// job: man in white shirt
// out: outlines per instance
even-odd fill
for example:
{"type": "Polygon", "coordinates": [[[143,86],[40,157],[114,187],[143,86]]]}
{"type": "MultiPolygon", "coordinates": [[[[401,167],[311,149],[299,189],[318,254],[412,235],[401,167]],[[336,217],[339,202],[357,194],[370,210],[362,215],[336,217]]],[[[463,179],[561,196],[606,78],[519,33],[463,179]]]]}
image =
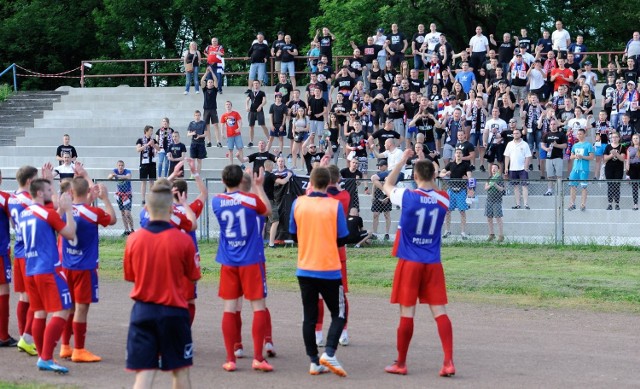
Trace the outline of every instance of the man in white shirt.
{"type": "Polygon", "coordinates": [[[430,27],[430,32],[426,34],[425,39],[427,43],[427,53],[430,54],[434,53],[436,45],[440,42],[439,38],[440,38],[441,33],[436,31],[436,24],[431,22],[430,27]]]}
{"type": "Polygon", "coordinates": [[[507,130],[507,124],[504,120],[499,117],[500,112],[498,107],[496,105],[491,112],[491,118],[485,122],[485,127],[483,130],[483,141],[482,143],[485,148],[492,143],[496,134],[507,130]]]}
{"type": "Polygon", "coordinates": [[[564,30],[562,21],[558,20],[555,22],[556,30],[552,33],[551,37],[552,43],[552,49],[556,52],[557,58],[566,58],[568,47],[571,43],[570,38],[568,31],[564,30]]]}
{"type": "MultiPolygon", "coordinates": [[[[371,180],[374,186],[382,190],[384,181],[385,179],[397,164],[402,162],[403,152],[400,148],[397,147],[395,139],[389,137],[385,142],[385,152],[379,153],[373,146],[371,149],[376,158],[383,158],[387,160],[388,170],[379,172],[371,177],[371,180]]],[[[399,176],[398,181],[402,181],[404,177],[404,173],[402,171],[399,176]]],[[[397,183],[393,183],[394,186],[397,183]]]]}
{"type": "Polygon", "coordinates": [[[486,59],[486,55],[489,49],[489,42],[486,36],[482,35],[482,27],[477,26],[475,30],[477,34],[470,38],[469,47],[471,51],[470,65],[474,71],[478,70],[486,59]]]}
{"type": "Polygon", "coordinates": [[[520,188],[522,188],[522,198],[525,209],[530,209],[528,202],[528,173],[526,168],[530,163],[532,155],[528,143],[522,140],[522,131],[519,129],[513,129],[513,141],[508,143],[504,152],[505,176],[511,180],[514,188],[515,204],[514,209],[521,209],[520,200],[520,188]]]}

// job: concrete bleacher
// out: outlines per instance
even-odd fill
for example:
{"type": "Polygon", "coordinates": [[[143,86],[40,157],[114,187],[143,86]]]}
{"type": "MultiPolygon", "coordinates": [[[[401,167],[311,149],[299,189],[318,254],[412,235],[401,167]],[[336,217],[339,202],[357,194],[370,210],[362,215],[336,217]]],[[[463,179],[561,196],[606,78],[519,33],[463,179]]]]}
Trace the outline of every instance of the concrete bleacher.
{"type": "MultiPolygon", "coordinates": [[[[80,88],[62,87],[60,101],[53,104],[53,110],[44,112],[41,118],[35,118],[33,128],[26,128],[23,135],[15,139],[16,146],[0,146],[0,165],[4,177],[11,177],[19,167],[27,164],[40,167],[47,161],[56,164],[54,156],[63,134],[69,134],[82,162],[93,178],[105,178],[121,158],[137,179],[139,158],[134,142],[142,135],[143,127],[148,124],[158,128],[163,117],[170,118],[172,128],[181,132],[183,142],[188,146],[190,141],[186,135],[186,129],[196,109],[202,110],[203,94],[183,95],[183,88],[137,88],[122,86],[114,88],[80,88]]],[[[622,211],[606,211],[606,183],[594,183],[590,188],[587,212],[575,211],[571,213],[564,211],[569,199],[565,196],[543,197],[546,183],[531,184],[530,210],[512,210],[513,196],[508,194],[504,199],[505,236],[513,240],[552,242],[559,228],[569,240],[578,237],[586,241],[616,242],[624,238],[637,238],[640,219],[631,212],[630,185],[623,184],[622,211]],[[626,221],[621,228],[620,218],[626,221]]],[[[218,116],[224,112],[224,101],[229,100],[243,117],[243,142],[248,143],[248,129],[246,120],[244,87],[228,87],[218,98],[218,116]]],[[[485,239],[487,234],[486,220],[483,215],[486,198],[479,189],[478,201],[468,212],[468,233],[477,239],[485,239]]],[[[221,170],[228,162],[226,146],[218,149],[215,145],[208,149],[208,157],[203,164],[203,177],[219,179],[221,170]]],[[[371,196],[362,194],[361,189],[360,202],[366,229],[371,229],[371,196]]],[[[134,214],[136,222],[140,204],[139,184],[134,183],[134,214]]],[[[459,212],[454,212],[452,219],[452,240],[457,239],[456,235],[459,231],[459,212]]],[[[393,209],[391,233],[396,229],[400,211],[393,209]]],[[[273,87],[265,87],[269,105],[273,102],[273,87]]],[[[265,139],[262,129],[257,126],[255,142],[265,139]]],[[[384,234],[384,220],[382,216],[378,234],[384,234]]],[[[212,232],[218,224],[209,216],[212,232]]],[[[473,174],[480,179],[488,176],[478,171],[473,174]]],[[[245,155],[258,150],[254,148],[245,150],[245,155]]],[[[539,178],[539,172],[533,171],[532,178],[539,178]]],[[[289,152],[287,140],[285,144],[285,155],[289,152]]],[[[210,192],[218,191],[220,187],[216,185],[210,192]]],[[[341,159],[339,167],[345,167],[345,162],[341,159]]],[[[376,169],[373,160],[369,169],[376,169]]],[[[3,188],[10,189],[6,182],[3,188]]]]}

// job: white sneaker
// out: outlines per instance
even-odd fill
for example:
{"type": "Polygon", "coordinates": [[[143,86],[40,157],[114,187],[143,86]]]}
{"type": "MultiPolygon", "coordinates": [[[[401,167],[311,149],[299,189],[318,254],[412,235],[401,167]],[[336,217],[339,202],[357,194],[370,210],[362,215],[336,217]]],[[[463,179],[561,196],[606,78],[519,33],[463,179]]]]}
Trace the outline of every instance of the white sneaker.
{"type": "Polygon", "coordinates": [[[239,359],[242,358],[244,358],[244,352],[242,348],[240,348],[234,351],[234,353],[235,357],[239,359]]]}
{"type": "Polygon", "coordinates": [[[316,331],[315,333],[316,341],[316,345],[319,347],[324,347],[323,335],[322,331],[316,331]]]}
{"type": "Polygon", "coordinates": [[[195,93],[198,94],[200,93],[199,90],[196,90],[195,93]]]}
{"type": "Polygon", "coordinates": [[[346,377],[347,373],[341,365],[335,356],[330,357],[324,352],[320,358],[320,364],[326,367],[333,373],[342,377],[346,377]]]}
{"type": "Polygon", "coordinates": [[[339,339],[339,344],[342,346],[348,346],[349,344],[349,338],[347,330],[343,330],[339,339]]]}
{"type": "Polygon", "coordinates": [[[468,238],[467,234],[465,232],[461,232],[461,236],[462,240],[467,240],[468,238]]]}
{"type": "Polygon", "coordinates": [[[446,238],[450,236],[450,231],[445,231],[443,235],[442,234],[442,238],[446,238]]]}
{"type": "Polygon", "coordinates": [[[268,357],[272,358],[276,356],[276,352],[274,346],[271,342],[267,342],[264,346],[264,350],[266,353],[268,357]]]}
{"type": "Polygon", "coordinates": [[[185,90],[184,95],[188,95],[190,93],[186,91],[185,90]]]}
{"type": "Polygon", "coordinates": [[[310,365],[309,374],[312,375],[317,375],[324,374],[329,372],[328,368],[322,365],[318,365],[312,362],[310,365]]]}

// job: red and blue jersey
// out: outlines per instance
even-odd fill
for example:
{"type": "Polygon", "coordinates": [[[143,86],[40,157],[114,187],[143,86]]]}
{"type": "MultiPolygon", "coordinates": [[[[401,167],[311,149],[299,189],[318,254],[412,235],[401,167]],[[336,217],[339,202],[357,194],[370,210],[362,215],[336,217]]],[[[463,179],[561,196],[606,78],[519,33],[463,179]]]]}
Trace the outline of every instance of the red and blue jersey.
{"type": "MultiPolygon", "coordinates": [[[[170,223],[175,227],[185,232],[190,232],[192,228],[192,223],[188,219],[184,213],[176,212],[175,207],[174,207],[172,215],[170,219],[170,223]]],[[[140,212],[140,227],[145,228],[149,224],[150,218],[149,212],[144,207],[140,212]]]]}
{"type": "Polygon", "coordinates": [[[391,194],[390,199],[393,204],[401,206],[402,211],[394,244],[392,255],[405,260],[428,264],[441,263],[441,231],[444,219],[449,206],[449,197],[446,192],[437,190],[426,190],[422,189],[412,190],[400,188],[395,188],[391,194]]]}
{"type": "MultiPolygon", "coordinates": [[[[92,270],[98,268],[99,254],[99,242],[98,225],[105,227],[109,225],[111,221],[111,216],[102,209],[84,204],[73,204],[73,213],[76,224],[76,238],[72,241],[62,238],[62,265],[65,269],[80,270],[92,270]]],[[[66,214],[62,218],[66,223],[66,214]]]]}
{"type": "Polygon", "coordinates": [[[62,230],[66,225],[56,211],[45,207],[39,204],[33,204],[20,213],[20,228],[23,240],[24,248],[24,256],[26,260],[26,272],[27,276],[43,274],[54,274],[56,267],[60,266],[60,261],[56,241],[56,232],[62,230]]]}
{"type": "Polygon", "coordinates": [[[0,191],[0,251],[1,249],[0,255],[4,255],[4,253],[9,251],[10,247],[10,219],[9,204],[9,200],[11,196],[8,193],[0,191]]]}
{"type": "MultiPolygon", "coordinates": [[[[204,208],[204,204],[198,199],[188,205],[194,213],[197,220],[200,216],[204,208]]],[[[192,239],[195,247],[196,253],[199,256],[198,242],[195,230],[184,230],[192,239]]],[[[184,215],[184,218],[186,218],[186,213],[183,206],[180,204],[173,204],[173,213],[176,214],[184,215]]]]}
{"type": "Polygon", "coordinates": [[[237,266],[242,266],[265,262],[262,234],[262,222],[258,216],[267,214],[267,208],[263,201],[254,193],[237,192],[219,194],[212,199],[212,208],[220,226],[220,238],[216,261],[222,265],[237,266]]]}
{"type": "Polygon", "coordinates": [[[14,258],[25,258],[25,253],[22,235],[20,227],[20,216],[21,212],[31,205],[33,202],[29,193],[25,191],[23,192],[15,192],[9,199],[9,210],[10,216],[13,222],[15,235],[14,250],[14,258]]]}

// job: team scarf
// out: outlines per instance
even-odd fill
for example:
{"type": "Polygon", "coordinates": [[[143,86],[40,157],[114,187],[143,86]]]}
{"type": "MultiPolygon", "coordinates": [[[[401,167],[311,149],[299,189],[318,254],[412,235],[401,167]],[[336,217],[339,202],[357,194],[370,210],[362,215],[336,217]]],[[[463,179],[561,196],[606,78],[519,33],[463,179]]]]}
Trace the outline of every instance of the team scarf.
{"type": "Polygon", "coordinates": [[[483,109],[482,109],[478,107],[474,104],[473,108],[472,109],[472,123],[471,127],[475,130],[473,131],[477,133],[481,132],[481,130],[485,128],[486,120],[486,115],[483,109]]]}

